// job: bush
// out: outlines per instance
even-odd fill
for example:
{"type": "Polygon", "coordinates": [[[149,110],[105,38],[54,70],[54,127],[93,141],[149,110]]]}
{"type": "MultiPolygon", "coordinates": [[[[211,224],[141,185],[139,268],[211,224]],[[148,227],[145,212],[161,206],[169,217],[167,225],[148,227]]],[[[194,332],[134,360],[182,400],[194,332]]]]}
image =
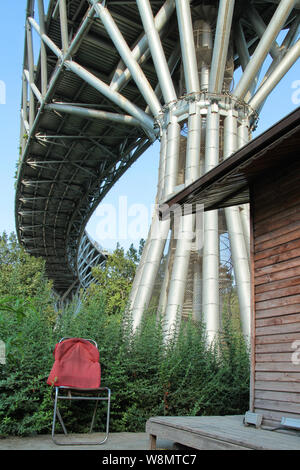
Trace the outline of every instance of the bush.
{"type": "MultiPolygon", "coordinates": [[[[46,382],[53,363],[53,350],[56,342],[63,336],[76,336],[95,339],[99,346],[102,375],[102,385],[112,389],[110,432],[136,432],[145,430],[145,422],[150,416],[163,415],[209,415],[242,414],[248,409],[249,373],[248,353],[242,338],[230,328],[230,324],[225,325],[224,333],[215,347],[207,347],[204,326],[190,321],[182,322],[177,340],[164,347],[162,337],[162,322],[158,322],[153,315],[146,315],[138,334],[132,335],[130,322],[121,315],[110,315],[106,313],[105,299],[98,296],[97,300],[83,303],[77,315],[72,314],[76,306],[71,304],[54,328],[42,310],[28,311],[21,320],[8,312],[0,313],[0,336],[7,344],[7,363],[0,366],[0,434],[22,436],[35,433],[49,433],[51,429],[53,408],[51,389],[46,382]]],[[[75,432],[87,431],[90,418],[86,404],[82,402],[66,402],[61,409],[67,428],[75,432]]],[[[104,429],[105,408],[100,407],[95,429],[104,429]]],[[[62,432],[58,422],[57,431],[62,432]]]]}
{"type": "Polygon", "coordinates": [[[45,384],[52,361],[51,353],[53,338],[52,330],[48,321],[39,313],[31,310],[30,315],[26,315],[21,322],[9,313],[0,314],[0,336],[6,346],[6,363],[0,366],[0,435],[24,435],[48,431],[52,413],[52,404],[49,387],[45,384]]]}
{"type": "MultiPolygon", "coordinates": [[[[213,347],[207,347],[204,325],[190,321],[182,321],[176,340],[170,341],[166,347],[163,340],[163,323],[147,312],[138,333],[133,336],[130,319],[123,315],[136,265],[141,254],[141,245],[138,253],[132,246],[126,254],[118,246],[106,268],[106,284],[99,270],[99,283],[91,286],[86,295],[81,294],[58,318],[53,305],[51,286],[45,274],[45,264],[43,260],[34,258],[24,252],[19,246],[14,235],[7,236],[4,232],[0,238],[0,338],[6,344],[6,364],[0,364],[0,435],[16,435],[23,436],[36,433],[50,433],[53,413],[52,389],[46,382],[53,364],[53,350],[60,337],[75,336],[93,339],[98,343],[102,373],[102,385],[112,389],[112,398],[110,430],[114,432],[129,431],[144,431],[146,419],[156,415],[211,415],[240,414],[248,410],[249,380],[249,364],[248,351],[233,319],[224,320],[223,333],[213,347]]],[[[86,402],[65,402],[60,406],[67,428],[75,432],[86,431],[90,423],[89,406],[86,402]]],[[[94,429],[103,429],[105,408],[100,407],[94,429]]],[[[56,431],[61,432],[59,422],[56,431]]]]}

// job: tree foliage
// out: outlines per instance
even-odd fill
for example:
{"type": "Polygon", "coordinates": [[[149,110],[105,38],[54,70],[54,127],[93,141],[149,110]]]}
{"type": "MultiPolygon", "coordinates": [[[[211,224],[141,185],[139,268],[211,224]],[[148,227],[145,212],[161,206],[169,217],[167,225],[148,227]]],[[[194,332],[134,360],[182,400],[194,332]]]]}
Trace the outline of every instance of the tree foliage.
{"type": "Polygon", "coordinates": [[[34,257],[27,253],[19,244],[14,233],[8,235],[4,232],[0,237],[0,310],[14,312],[20,317],[25,314],[25,310],[36,309],[43,309],[44,313],[54,320],[55,316],[53,305],[54,295],[52,289],[52,282],[48,280],[45,271],[45,261],[40,258],[34,257]]]}
{"type": "Polygon", "coordinates": [[[118,243],[115,250],[109,256],[104,266],[100,266],[93,268],[93,276],[96,282],[93,283],[88,290],[87,297],[89,299],[99,298],[99,296],[104,296],[106,300],[106,312],[108,315],[119,313],[125,310],[132,283],[135,275],[136,270],[141,254],[144,240],[141,240],[138,251],[132,244],[126,252],[118,243]]]}

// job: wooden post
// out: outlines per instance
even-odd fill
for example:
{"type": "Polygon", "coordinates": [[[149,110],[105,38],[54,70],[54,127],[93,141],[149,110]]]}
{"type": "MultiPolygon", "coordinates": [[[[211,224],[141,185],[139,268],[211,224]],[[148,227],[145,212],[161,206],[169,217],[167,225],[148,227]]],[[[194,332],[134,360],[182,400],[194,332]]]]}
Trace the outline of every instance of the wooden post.
{"type": "Polygon", "coordinates": [[[150,450],[156,450],[156,444],[157,436],[150,434],[149,437],[150,446],[150,450]]]}

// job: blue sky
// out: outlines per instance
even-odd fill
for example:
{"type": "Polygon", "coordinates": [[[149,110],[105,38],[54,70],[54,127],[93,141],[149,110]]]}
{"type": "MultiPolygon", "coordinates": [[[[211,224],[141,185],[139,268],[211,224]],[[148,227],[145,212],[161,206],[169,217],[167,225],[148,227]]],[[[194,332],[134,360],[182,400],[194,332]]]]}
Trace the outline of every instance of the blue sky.
{"type": "MultiPolygon", "coordinates": [[[[11,2],[2,1],[0,7],[0,86],[4,84],[6,89],[5,104],[0,104],[0,139],[1,144],[0,171],[1,178],[0,193],[0,234],[4,231],[8,233],[15,231],[14,200],[14,191],[16,164],[18,159],[20,130],[21,79],[24,44],[24,25],[26,0],[17,0],[13,6],[11,2]]],[[[159,147],[156,142],[129,170],[114,187],[105,199],[105,204],[113,204],[117,209],[119,204],[119,198],[123,196],[122,202],[126,201],[129,208],[134,204],[142,204],[149,208],[149,214],[155,198],[158,167],[158,153],[159,147]]],[[[261,114],[258,129],[254,135],[255,137],[281,119],[300,105],[300,67],[298,61],[270,96],[261,114]]],[[[117,240],[103,241],[97,238],[97,230],[100,218],[98,209],[88,225],[88,230],[92,237],[105,247],[113,249],[117,240]]],[[[131,241],[137,244],[135,240],[121,240],[121,245],[127,247],[131,241]]],[[[0,90],[0,103],[2,102],[0,90]]]]}

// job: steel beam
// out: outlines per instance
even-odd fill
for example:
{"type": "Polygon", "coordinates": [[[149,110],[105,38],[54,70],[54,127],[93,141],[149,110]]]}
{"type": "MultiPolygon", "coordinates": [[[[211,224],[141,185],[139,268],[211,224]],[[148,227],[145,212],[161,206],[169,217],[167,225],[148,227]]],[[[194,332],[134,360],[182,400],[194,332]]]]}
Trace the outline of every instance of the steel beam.
{"type": "MultiPolygon", "coordinates": [[[[60,76],[64,69],[64,61],[74,53],[79,46],[87,30],[94,15],[94,9],[90,8],[84,18],[79,29],[75,35],[64,58],[62,58],[62,53],[53,42],[46,34],[42,34],[39,26],[31,16],[33,11],[32,8],[27,7],[28,14],[27,19],[36,30],[41,38],[61,61],[59,65],[54,72],[48,85],[46,94],[43,98],[43,101],[35,117],[34,122],[27,133],[28,137],[27,142],[23,150],[22,159],[25,159],[27,154],[31,137],[34,133],[38,124],[40,117],[42,114],[44,106],[50,98],[60,76]]],[[[23,106],[26,96],[23,89],[23,106]]],[[[25,112],[24,107],[23,108],[23,113],[25,112]]],[[[30,0],[28,4],[32,3],[30,0]]],[[[18,179],[19,177],[19,170],[18,172],[18,179]]]]}
{"type": "Polygon", "coordinates": [[[29,22],[40,36],[41,38],[45,43],[59,59],[63,57],[63,53],[62,52],[50,38],[44,33],[42,33],[40,27],[33,17],[29,17],[28,20],[29,22]]]}
{"type": "MultiPolygon", "coordinates": [[[[243,27],[240,20],[236,27],[234,36],[241,67],[244,72],[250,61],[250,55],[247,43],[245,37],[243,27]]],[[[257,85],[259,77],[259,70],[250,87],[248,92],[245,97],[245,101],[248,102],[252,97],[257,85]]]]}
{"type": "Polygon", "coordinates": [[[134,58],[130,49],[109,12],[110,11],[98,2],[94,2],[94,6],[97,14],[101,20],[105,28],[113,42],[120,55],[130,71],[135,82],[150,108],[154,116],[158,116],[161,110],[161,106],[154,92],[137,61],[134,58]]]}
{"type": "Polygon", "coordinates": [[[69,45],[68,23],[67,11],[67,7],[66,0],[59,0],[59,11],[61,30],[62,51],[62,53],[65,55],[68,49],[69,45]]]}
{"type": "MultiPolygon", "coordinates": [[[[204,213],[204,220],[203,251],[203,271],[202,276],[203,280],[202,297],[202,304],[203,320],[206,326],[207,334],[209,342],[213,341],[220,328],[219,307],[219,250],[218,211],[215,210],[204,213]]],[[[205,168],[205,174],[219,163],[219,149],[220,118],[218,106],[212,104],[208,110],[206,126],[205,168]]]]}
{"type": "MultiPolygon", "coordinates": [[[[169,283],[164,326],[166,340],[170,334],[172,337],[176,332],[176,328],[181,318],[181,312],[184,302],[189,266],[191,251],[195,235],[195,214],[185,214],[184,209],[180,220],[179,230],[177,235],[176,246],[173,265],[169,283]]],[[[188,132],[186,154],[186,161],[185,182],[188,184],[196,180],[199,176],[200,151],[201,133],[201,120],[200,113],[195,112],[190,114],[188,122],[188,132]]]]}
{"type": "MultiPolygon", "coordinates": [[[[240,210],[238,206],[225,208],[225,213],[230,241],[231,252],[238,295],[240,310],[240,314],[243,332],[245,338],[249,343],[250,337],[250,323],[251,305],[250,276],[249,261],[247,249],[245,242],[245,238],[240,214],[240,210]]],[[[224,121],[224,158],[227,158],[237,150],[238,144],[237,117],[234,111],[230,111],[224,121]]]]}
{"type": "MultiPolygon", "coordinates": [[[[28,22],[26,26],[27,36],[27,55],[28,61],[29,75],[28,80],[31,85],[32,83],[33,85],[35,76],[34,75],[34,53],[33,48],[32,31],[29,23],[28,22]]],[[[29,95],[29,126],[31,127],[33,124],[35,116],[35,108],[34,93],[31,87],[30,86],[29,95]]]]}
{"type": "MultiPolygon", "coordinates": [[[[254,29],[260,38],[263,37],[264,34],[267,28],[263,20],[252,3],[247,6],[247,17],[251,22],[253,26],[254,29]]],[[[270,54],[273,59],[279,57],[280,53],[281,53],[280,48],[276,41],[276,39],[271,46],[270,50],[270,54]]]]}
{"type": "MultiPolygon", "coordinates": [[[[203,30],[202,37],[202,47],[207,48],[207,50],[212,51],[213,49],[213,38],[212,25],[205,21],[202,21],[202,26],[203,30]]],[[[205,63],[201,65],[200,78],[200,84],[201,90],[208,90],[209,86],[210,68],[211,64],[205,64],[205,63]]]]}
{"type": "Polygon", "coordinates": [[[145,128],[153,135],[154,122],[152,118],[143,111],[137,106],[120,94],[114,91],[104,82],[91,73],[74,61],[67,60],[64,64],[66,68],[70,70],[92,86],[100,92],[105,97],[110,100],[122,109],[123,109],[138,120],[144,128],[145,128]]]}
{"type": "Polygon", "coordinates": [[[233,0],[220,0],[218,14],[217,24],[215,36],[213,53],[210,76],[209,91],[213,93],[221,93],[223,85],[225,69],[228,51],[228,48],[231,31],[231,27],[235,1],[233,0]]]}
{"type": "Polygon", "coordinates": [[[178,234],[177,233],[176,247],[172,269],[169,284],[167,302],[164,318],[164,333],[165,341],[167,341],[175,335],[181,320],[181,314],[184,301],[186,284],[188,273],[191,250],[193,240],[195,216],[192,214],[188,215],[184,215],[180,218],[178,234]]]}
{"type": "Polygon", "coordinates": [[[89,109],[79,106],[65,104],[59,103],[52,103],[45,106],[45,109],[50,110],[54,110],[56,111],[80,116],[84,118],[97,119],[114,122],[121,124],[137,127],[141,125],[140,121],[136,119],[129,115],[125,115],[98,110],[93,109],[89,109]]]}
{"type": "Polygon", "coordinates": [[[175,90],[168,65],[160,39],[159,34],[156,28],[149,0],[137,0],[137,3],[147,38],[149,47],[162,92],[165,102],[168,103],[177,99],[175,90]]]}
{"type": "MultiPolygon", "coordinates": [[[[158,220],[158,213],[154,212],[149,237],[149,245],[145,247],[145,254],[142,267],[138,274],[139,278],[139,283],[137,290],[130,306],[134,331],[138,329],[142,320],[144,311],[148,308],[156,278],[170,229],[170,220],[162,221],[158,220]]],[[[162,180],[163,190],[160,186],[157,193],[165,195],[164,197],[173,192],[176,184],[179,149],[180,127],[176,120],[169,123],[163,146],[161,147],[160,156],[161,165],[163,177],[162,180]]]]}
{"type": "Polygon", "coordinates": [[[182,56],[187,93],[192,93],[199,92],[200,87],[197,63],[194,42],[192,21],[189,0],[176,0],[176,9],[178,21],[182,56]]]}
{"type": "Polygon", "coordinates": [[[153,126],[154,128],[153,120],[141,110],[120,94],[110,89],[108,85],[74,61],[66,60],[70,55],[72,51],[77,45],[77,41],[81,38],[83,33],[81,29],[79,31],[77,36],[73,40],[64,56],[60,50],[46,34],[42,34],[38,25],[33,18],[29,18],[29,22],[31,23],[43,40],[52,50],[58,57],[63,58],[62,62],[63,66],[72,71],[96,89],[102,94],[133,116],[137,118],[153,137],[153,126]]]}
{"type": "Polygon", "coordinates": [[[29,86],[36,97],[41,104],[42,102],[42,96],[39,90],[33,81],[31,81],[30,73],[28,70],[24,69],[23,74],[24,72],[25,79],[26,79],[29,86]]]}
{"type": "MultiPolygon", "coordinates": [[[[154,19],[154,24],[158,34],[160,33],[170,18],[175,8],[174,0],[166,0],[154,19]]],[[[129,70],[126,66],[122,67],[119,65],[111,81],[110,85],[114,91],[118,91],[124,86],[131,77],[131,74],[129,70]]],[[[135,60],[140,63],[142,62],[142,57],[148,57],[147,50],[150,54],[148,40],[147,34],[144,34],[132,50],[132,54],[135,60]]]]}
{"type": "Polygon", "coordinates": [[[146,257],[137,290],[133,305],[131,310],[133,329],[135,331],[139,328],[145,311],[148,307],[152,294],[155,281],[158,271],[170,227],[170,221],[168,220],[161,222],[158,218],[158,214],[155,214],[149,239],[149,247],[146,253],[146,257]]]}
{"type": "Polygon", "coordinates": [[[172,194],[176,185],[177,180],[178,164],[179,153],[180,135],[180,126],[178,122],[174,117],[168,125],[167,130],[167,144],[165,162],[165,168],[163,186],[163,198],[165,199],[172,194]]]}
{"type": "Polygon", "coordinates": [[[272,19],[266,29],[251,59],[234,91],[234,95],[239,99],[243,99],[250,88],[252,83],[271,48],[274,41],[289,15],[294,5],[294,0],[281,0],[274,14],[272,19]]]}
{"type": "MultiPolygon", "coordinates": [[[[152,231],[157,215],[155,212],[153,213],[152,220],[148,234],[142,253],[141,257],[133,282],[128,302],[129,308],[128,310],[132,312],[132,310],[135,304],[136,297],[141,281],[148,255],[152,237],[152,231]]],[[[160,154],[159,165],[158,180],[156,200],[156,204],[159,203],[163,194],[163,189],[165,169],[167,138],[166,130],[162,130],[161,135],[161,141],[160,154]]],[[[133,316],[135,323],[135,328],[137,328],[141,319],[140,314],[133,314],[133,316]]]]}
{"type": "Polygon", "coordinates": [[[295,63],[300,56],[300,38],[288,51],[278,64],[274,71],[270,75],[260,87],[252,98],[249,103],[252,109],[258,110],[260,106],[288,71],[295,63]]]}
{"type": "MultiPolygon", "coordinates": [[[[41,91],[43,98],[46,94],[47,90],[48,79],[47,58],[47,52],[46,47],[43,41],[41,39],[41,60],[40,58],[41,64],[40,63],[41,71],[41,91]]],[[[41,34],[45,34],[46,32],[45,21],[44,0],[38,0],[39,21],[41,34]]]]}

